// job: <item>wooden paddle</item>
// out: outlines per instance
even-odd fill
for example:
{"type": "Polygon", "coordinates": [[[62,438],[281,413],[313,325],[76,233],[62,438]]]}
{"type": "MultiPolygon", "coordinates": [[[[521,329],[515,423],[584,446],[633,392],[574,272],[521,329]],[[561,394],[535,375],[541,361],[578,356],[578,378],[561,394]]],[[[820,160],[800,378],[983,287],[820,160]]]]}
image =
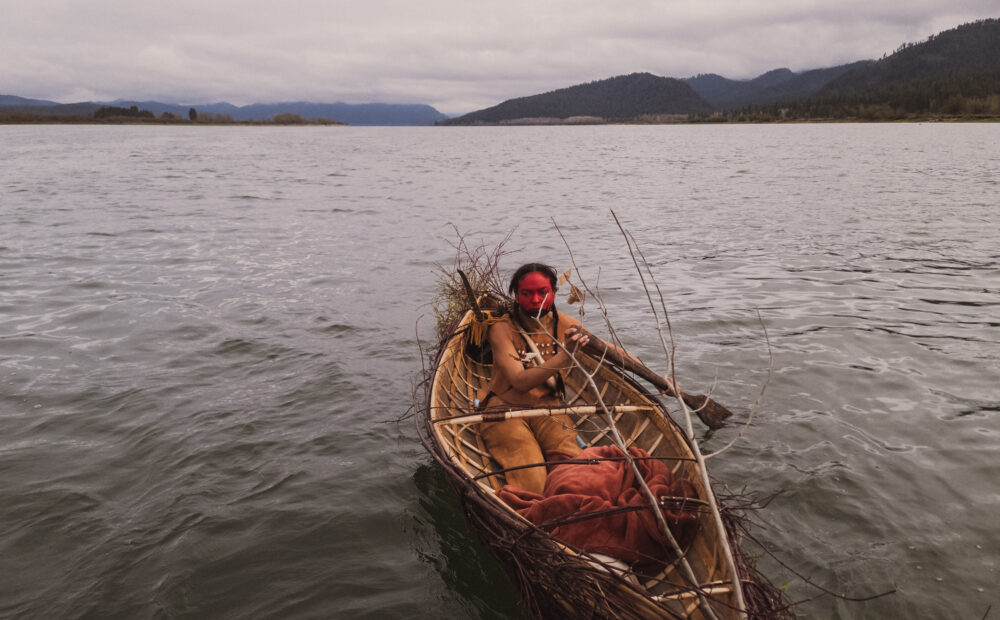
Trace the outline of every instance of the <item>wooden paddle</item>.
{"type": "MultiPolygon", "coordinates": [[[[600,339],[584,330],[589,337],[589,342],[581,348],[586,353],[598,359],[603,358],[619,368],[632,372],[664,392],[669,396],[676,396],[677,392],[672,384],[664,377],[657,374],[636,358],[626,353],[624,356],[600,339]]],[[[729,417],[733,414],[725,407],[705,395],[685,393],[681,391],[680,396],[688,407],[695,411],[701,420],[710,428],[715,429],[723,427],[725,418],[729,417]]]]}
{"type": "MultiPolygon", "coordinates": [[[[583,330],[589,337],[589,343],[582,347],[584,352],[599,359],[603,357],[614,365],[636,374],[670,396],[677,396],[676,390],[670,382],[647,367],[638,359],[628,354],[622,356],[615,349],[611,349],[608,344],[587,331],[583,330]]],[[[724,420],[732,415],[728,409],[705,395],[694,395],[681,392],[680,396],[688,407],[692,409],[709,428],[716,429],[724,426],[724,420]]],[[[484,316],[468,278],[462,270],[456,270],[459,274],[473,310],[477,319],[482,320],[484,316]]],[[[532,344],[530,338],[526,340],[532,344]]]]}

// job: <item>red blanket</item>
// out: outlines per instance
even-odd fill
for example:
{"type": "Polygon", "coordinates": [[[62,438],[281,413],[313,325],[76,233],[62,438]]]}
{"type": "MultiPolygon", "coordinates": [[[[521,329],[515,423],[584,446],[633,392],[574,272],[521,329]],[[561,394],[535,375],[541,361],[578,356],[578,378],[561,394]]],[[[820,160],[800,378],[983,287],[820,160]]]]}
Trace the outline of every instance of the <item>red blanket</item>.
{"type": "MultiPolygon", "coordinates": [[[[498,496],[525,518],[551,532],[553,536],[574,547],[611,556],[630,564],[655,564],[671,559],[673,554],[644,493],[637,484],[631,468],[625,460],[610,461],[605,460],[592,464],[558,464],[553,466],[547,477],[543,494],[537,494],[509,485],[498,491],[498,496]],[[644,509],[609,513],[605,515],[578,520],[581,516],[617,508],[640,506],[644,509]],[[572,522],[557,524],[570,518],[572,522]]],[[[639,471],[656,497],[697,497],[694,486],[686,480],[674,477],[662,460],[636,460],[639,471]]],[[[697,505],[662,510],[673,534],[684,549],[697,531],[697,505]]],[[[613,445],[585,449],[573,459],[622,457],[622,452],[613,445]]],[[[629,453],[637,457],[649,456],[641,449],[631,448],[629,453]]]]}

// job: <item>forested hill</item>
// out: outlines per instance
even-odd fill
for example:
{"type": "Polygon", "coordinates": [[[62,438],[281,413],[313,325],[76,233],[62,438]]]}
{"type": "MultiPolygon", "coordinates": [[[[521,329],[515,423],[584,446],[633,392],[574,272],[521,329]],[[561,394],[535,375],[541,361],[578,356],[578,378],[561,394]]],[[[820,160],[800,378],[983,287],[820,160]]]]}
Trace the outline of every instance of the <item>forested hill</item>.
{"type": "Polygon", "coordinates": [[[742,120],[807,119],[843,119],[882,120],[915,119],[932,117],[993,118],[1000,116],[1000,19],[984,19],[942,32],[921,43],[908,43],[878,61],[860,64],[831,82],[811,97],[759,107],[742,120]]]}
{"type": "Polygon", "coordinates": [[[449,125],[496,124],[523,119],[566,119],[574,117],[594,117],[607,121],[631,120],[646,116],[683,115],[711,112],[711,106],[682,81],[657,76],[647,73],[634,73],[570,87],[536,95],[508,100],[496,106],[438,123],[449,125]]]}
{"type": "Polygon", "coordinates": [[[903,45],[893,54],[873,63],[856,68],[829,83],[818,95],[848,95],[892,89],[926,89],[932,91],[960,92],[969,96],[981,96],[1000,92],[1000,19],[989,19],[966,24],[931,37],[923,43],[903,45]]]}
{"type": "Polygon", "coordinates": [[[684,79],[697,93],[717,109],[722,110],[742,107],[753,104],[763,104],[802,98],[815,94],[832,81],[849,71],[869,64],[874,61],[861,61],[855,63],[797,73],[785,68],[770,71],[750,80],[731,80],[715,74],[704,74],[684,79]]]}

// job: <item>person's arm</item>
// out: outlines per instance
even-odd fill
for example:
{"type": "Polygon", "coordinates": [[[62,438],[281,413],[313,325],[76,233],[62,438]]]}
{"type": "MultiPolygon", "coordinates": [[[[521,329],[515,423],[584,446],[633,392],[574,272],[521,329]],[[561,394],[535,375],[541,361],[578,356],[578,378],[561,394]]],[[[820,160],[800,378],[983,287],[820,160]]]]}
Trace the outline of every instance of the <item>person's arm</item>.
{"type": "MultiPolygon", "coordinates": [[[[590,344],[586,352],[596,359],[600,359],[602,356],[607,355],[613,359],[615,354],[622,358],[626,363],[630,363],[634,366],[639,367],[644,366],[643,362],[626,351],[624,348],[598,338],[590,333],[581,325],[567,329],[567,337],[574,330],[586,336],[587,340],[584,344],[590,344]],[[606,347],[609,351],[604,351],[606,347]]],[[[671,377],[663,377],[671,390],[676,391],[671,377]]],[[[670,394],[671,392],[660,388],[660,394],[670,394]]],[[[612,363],[619,363],[612,361],[612,363]]]]}
{"type": "Polygon", "coordinates": [[[603,350],[605,346],[612,352],[617,354],[623,358],[632,360],[636,363],[641,363],[635,357],[630,354],[622,347],[598,338],[594,336],[588,331],[579,322],[567,329],[567,341],[574,335],[579,334],[587,340],[581,346],[589,344],[588,351],[592,356],[599,357],[599,353],[603,350]]]}
{"type": "MultiPolygon", "coordinates": [[[[489,337],[494,354],[494,363],[508,379],[514,389],[523,393],[543,384],[550,377],[556,375],[560,370],[571,367],[572,363],[566,351],[560,348],[557,354],[538,366],[524,367],[512,342],[514,337],[520,337],[509,322],[505,321],[490,326],[489,337]]],[[[572,337],[567,337],[567,347],[574,351],[586,343],[587,337],[582,334],[576,334],[572,337]]]]}

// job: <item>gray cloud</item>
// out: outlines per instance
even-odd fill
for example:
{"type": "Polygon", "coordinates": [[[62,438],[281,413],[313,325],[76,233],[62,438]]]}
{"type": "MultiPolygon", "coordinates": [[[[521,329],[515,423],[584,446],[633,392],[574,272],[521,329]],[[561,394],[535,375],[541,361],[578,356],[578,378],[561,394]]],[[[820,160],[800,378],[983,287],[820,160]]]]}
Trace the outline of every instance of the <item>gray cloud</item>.
{"type": "Polygon", "coordinates": [[[298,0],[284,2],[219,0],[209,3],[181,0],[166,3],[139,3],[116,0],[71,1],[37,0],[7,8],[0,26],[0,93],[67,101],[112,99],[117,97],[199,103],[226,100],[236,104],[290,100],[429,103],[445,113],[460,113],[489,106],[508,99],[638,70],[678,78],[710,72],[741,80],[781,66],[801,71],[882,56],[904,43],[923,40],[932,34],[978,18],[998,16],[995,0],[969,1],[918,0],[888,3],[854,0],[831,3],[806,0],[762,1],[637,0],[617,5],[589,0],[514,0],[501,4],[478,4],[452,0],[339,2],[298,0]]]}

